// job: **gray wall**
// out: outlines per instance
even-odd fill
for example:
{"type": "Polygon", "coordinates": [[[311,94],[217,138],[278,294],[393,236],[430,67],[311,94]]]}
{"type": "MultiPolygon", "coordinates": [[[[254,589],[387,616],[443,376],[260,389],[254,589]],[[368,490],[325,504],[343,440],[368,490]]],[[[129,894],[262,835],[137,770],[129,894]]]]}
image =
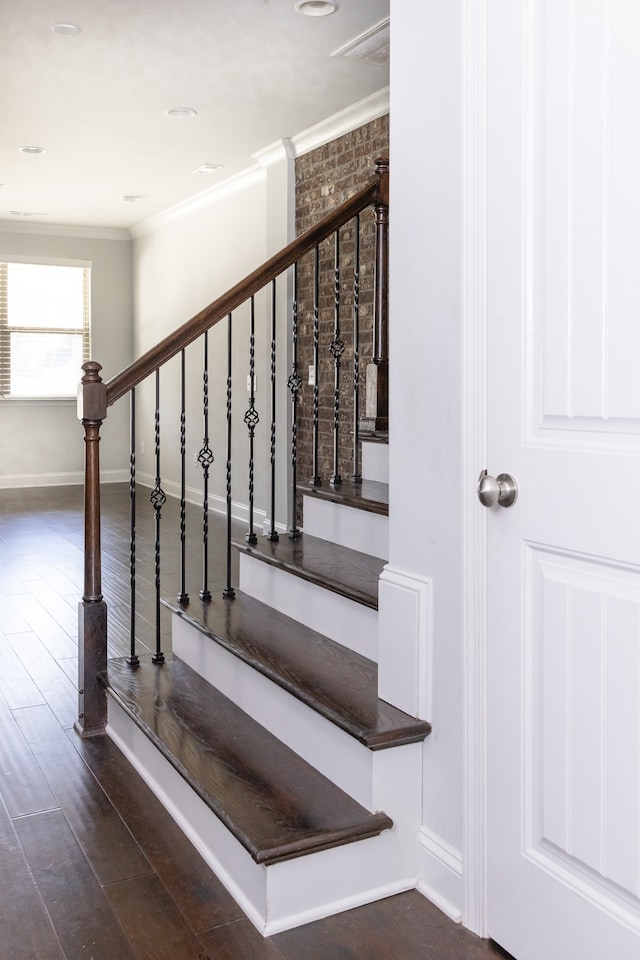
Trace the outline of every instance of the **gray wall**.
{"type": "MultiPolygon", "coordinates": [[[[103,379],[107,380],[130,362],[132,355],[132,288],[131,243],[125,239],[109,239],[93,236],[71,236],[68,229],[61,230],[61,235],[11,231],[10,225],[0,225],[0,259],[13,255],[90,261],[92,265],[91,296],[92,336],[92,358],[101,363],[103,379]]],[[[75,401],[10,401],[0,401],[0,487],[83,482],[83,430],[77,419],[75,401]]],[[[126,410],[109,412],[101,443],[101,465],[105,479],[119,479],[128,462],[126,410]]]]}

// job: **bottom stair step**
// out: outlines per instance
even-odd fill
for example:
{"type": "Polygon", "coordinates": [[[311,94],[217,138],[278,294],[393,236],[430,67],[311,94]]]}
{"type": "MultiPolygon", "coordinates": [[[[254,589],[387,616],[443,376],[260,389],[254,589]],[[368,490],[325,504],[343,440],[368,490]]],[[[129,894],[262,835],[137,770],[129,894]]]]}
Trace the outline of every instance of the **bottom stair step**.
{"type": "Polygon", "coordinates": [[[133,669],[124,659],[110,661],[102,681],[107,690],[258,864],[268,865],[375,836],[394,826],[385,813],[370,813],[252,719],[176,656],[161,665],[145,664],[133,669]]]}

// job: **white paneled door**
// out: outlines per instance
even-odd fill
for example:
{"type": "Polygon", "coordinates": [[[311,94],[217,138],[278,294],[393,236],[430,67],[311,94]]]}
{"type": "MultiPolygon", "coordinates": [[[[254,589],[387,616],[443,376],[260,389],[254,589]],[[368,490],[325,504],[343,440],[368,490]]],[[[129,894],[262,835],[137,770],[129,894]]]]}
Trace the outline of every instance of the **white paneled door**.
{"type": "Polygon", "coordinates": [[[519,481],[519,498],[511,508],[491,507],[488,512],[488,662],[489,934],[520,960],[638,960],[640,952],[640,0],[489,0],[487,39],[487,257],[489,474],[509,472],[519,481]]]}

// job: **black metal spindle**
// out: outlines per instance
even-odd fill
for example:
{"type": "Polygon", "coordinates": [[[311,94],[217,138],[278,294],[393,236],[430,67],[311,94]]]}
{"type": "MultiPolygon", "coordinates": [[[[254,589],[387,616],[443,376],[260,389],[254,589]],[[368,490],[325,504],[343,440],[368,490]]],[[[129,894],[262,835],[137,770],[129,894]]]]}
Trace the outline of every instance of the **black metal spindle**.
{"type": "Polygon", "coordinates": [[[259,415],[255,408],[255,307],[254,296],[251,296],[250,307],[250,340],[249,363],[249,387],[250,393],[249,406],[244,416],[244,421],[248,428],[249,434],[249,529],[245,537],[246,542],[253,545],[257,544],[257,536],[254,530],[254,444],[255,428],[259,421],[259,415]]]}
{"type": "Polygon", "coordinates": [[[340,334],[340,235],[339,230],[335,232],[334,251],[334,335],[330,346],[330,350],[334,363],[334,399],[333,422],[333,473],[330,479],[331,485],[338,485],[342,483],[342,479],[339,469],[339,442],[340,420],[340,389],[341,359],[345,349],[345,345],[340,334]]]}
{"type": "Polygon", "coordinates": [[[226,504],[227,524],[226,547],[226,586],[223,591],[223,597],[229,599],[235,598],[235,590],[232,585],[231,561],[232,553],[232,314],[229,312],[227,323],[227,384],[226,403],[227,425],[227,450],[226,473],[226,504]]]}
{"type": "Polygon", "coordinates": [[[271,350],[270,354],[271,364],[270,368],[271,386],[271,419],[270,442],[271,490],[270,509],[271,513],[270,530],[267,539],[272,542],[279,542],[279,535],[275,528],[276,520],[276,309],[277,305],[276,292],[276,282],[274,278],[271,285],[271,350]]]}
{"type": "Polygon", "coordinates": [[[199,593],[200,600],[211,601],[211,594],[208,584],[208,554],[209,518],[209,471],[214,459],[209,443],[209,394],[208,371],[208,332],[204,331],[203,340],[203,444],[197,458],[203,471],[203,559],[202,588],[199,593]]]}
{"type": "Polygon", "coordinates": [[[130,501],[130,654],[127,661],[131,667],[139,666],[139,659],[136,649],[135,619],[136,615],[136,458],[135,387],[130,391],[130,470],[129,479],[130,501]]]}
{"type": "Polygon", "coordinates": [[[160,537],[161,531],[161,511],[166,500],[166,496],[161,486],[160,451],[160,374],[158,368],[155,373],[155,484],[149,498],[154,509],[155,519],[155,619],[156,649],[151,661],[155,664],[163,664],[165,659],[161,647],[161,627],[160,622],[161,596],[160,577],[161,569],[160,565],[161,553],[160,549],[161,543],[160,537]]]}
{"type": "Polygon", "coordinates": [[[185,605],[189,603],[189,596],[186,590],[186,385],[185,352],[184,348],[181,352],[181,404],[180,427],[180,454],[181,476],[180,501],[180,590],[177,597],[177,602],[185,605]]]}
{"type": "Polygon", "coordinates": [[[302,380],[298,371],[298,302],[297,298],[298,282],[298,263],[296,262],[293,269],[292,314],[292,360],[291,371],[287,382],[291,395],[292,404],[291,449],[291,523],[288,533],[289,538],[293,540],[300,540],[301,533],[297,525],[297,417],[299,397],[299,392],[302,386],[302,380]]]}
{"type": "Polygon", "coordinates": [[[315,246],[314,272],[313,328],[313,362],[314,374],[313,397],[313,426],[312,447],[313,451],[312,474],[309,483],[313,485],[321,485],[321,479],[319,475],[318,462],[319,440],[319,307],[320,285],[319,277],[320,273],[319,265],[320,253],[319,246],[315,246]]]}
{"type": "Polygon", "coordinates": [[[362,483],[359,435],[360,408],[359,387],[360,327],[360,304],[359,300],[360,288],[360,217],[358,213],[355,219],[354,254],[353,295],[353,470],[352,479],[354,483],[362,483]]]}

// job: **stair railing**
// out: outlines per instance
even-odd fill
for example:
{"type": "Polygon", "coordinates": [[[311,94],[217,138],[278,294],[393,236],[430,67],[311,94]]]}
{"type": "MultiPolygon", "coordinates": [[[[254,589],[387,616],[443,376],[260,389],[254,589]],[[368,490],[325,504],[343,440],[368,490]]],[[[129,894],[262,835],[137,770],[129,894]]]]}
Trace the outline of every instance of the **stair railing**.
{"type": "Polygon", "coordinates": [[[93,360],[84,364],[78,399],[78,414],[84,429],[85,453],[85,536],[84,589],[79,608],[79,712],[76,730],[85,738],[104,732],[106,722],[106,695],[99,678],[107,669],[107,605],[102,592],[99,442],[101,428],[109,407],[128,394],[130,398],[130,587],[130,664],[133,669],[139,664],[136,642],[136,388],[148,378],[155,378],[154,447],[154,479],[149,500],[154,512],[155,664],[164,661],[160,632],[162,511],[168,497],[162,487],[160,374],[167,361],[180,356],[180,566],[177,602],[185,606],[190,602],[185,579],[186,531],[186,390],[185,349],[201,337],[203,342],[203,441],[197,459],[203,473],[203,578],[199,598],[206,602],[211,598],[208,567],[209,473],[214,458],[210,445],[209,331],[226,319],[226,483],[225,500],[227,524],[225,600],[236,596],[231,576],[232,474],[232,335],[234,311],[247,306],[250,316],[248,393],[249,401],[243,420],[248,433],[249,455],[248,514],[249,529],[245,538],[250,545],[257,541],[254,525],[255,462],[255,432],[261,418],[256,408],[255,344],[256,332],[256,297],[266,290],[270,337],[270,449],[269,540],[277,540],[276,517],[276,317],[277,311],[276,280],[290,277],[292,293],[288,307],[291,324],[290,368],[287,383],[290,399],[290,483],[287,532],[292,540],[299,537],[296,485],[299,466],[299,416],[303,383],[299,351],[301,319],[299,272],[306,256],[313,255],[313,350],[312,483],[321,483],[318,462],[318,438],[321,427],[320,366],[333,366],[331,429],[333,433],[333,464],[329,483],[341,484],[340,454],[342,377],[345,349],[342,331],[340,232],[347,224],[355,223],[351,307],[352,317],[353,481],[361,482],[358,435],[388,429],[388,334],[387,309],[388,217],[388,160],[378,160],[373,181],[105,384],[100,377],[101,365],[93,360]],[[360,214],[373,206],[375,222],[373,349],[367,372],[365,416],[360,417],[360,214]],[[333,300],[333,329],[327,357],[320,358],[320,245],[334,237],[333,300]]]}

